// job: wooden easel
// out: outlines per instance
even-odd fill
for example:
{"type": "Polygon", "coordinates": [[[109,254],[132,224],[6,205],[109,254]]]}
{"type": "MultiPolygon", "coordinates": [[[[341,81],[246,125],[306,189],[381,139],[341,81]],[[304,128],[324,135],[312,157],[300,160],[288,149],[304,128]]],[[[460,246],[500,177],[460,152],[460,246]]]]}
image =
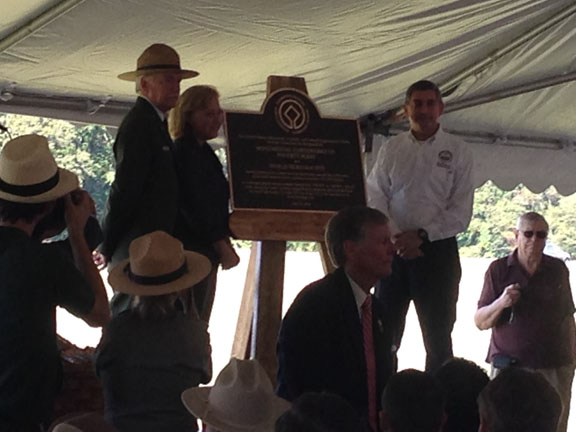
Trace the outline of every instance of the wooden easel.
{"type": "MultiPolygon", "coordinates": [[[[241,306],[231,356],[239,358],[255,358],[260,362],[274,384],[277,370],[276,345],[282,317],[283,288],[286,247],[286,241],[316,241],[320,243],[322,261],[325,272],[333,271],[333,267],[328,257],[323,239],[324,228],[332,213],[289,212],[285,214],[260,210],[238,210],[233,212],[230,218],[230,228],[237,238],[255,241],[252,247],[241,306]]],[[[267,82],[267,95],[283,88],[291,88],[299,90],[307,94],[305,79],[298,77],[269,76],[267,82]]]]}

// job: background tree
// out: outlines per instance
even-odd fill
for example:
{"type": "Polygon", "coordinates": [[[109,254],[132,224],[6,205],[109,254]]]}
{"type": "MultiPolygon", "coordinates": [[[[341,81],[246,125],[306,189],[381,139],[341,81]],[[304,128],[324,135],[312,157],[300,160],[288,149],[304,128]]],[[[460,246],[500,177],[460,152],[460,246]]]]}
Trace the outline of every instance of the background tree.
{"type": "MultiPolygon", "coordinates": [[[[458,237],[462,257],[479,257],[492,258],[504,256],[513,249],[513,228],[519,215],[528,211],[536,211],[543,214],[549,221],[551,228],[550,239],[576,258],[576,195],[566,197],[562,196],[552,187],[540,194],[535,194],[521,185],[509,191],[502,190],[492,183],[487,182],[476,190],[473,216],[468,230],[458,237]]],[[[114,163],[112,149],[115,131],[96,125],[80,125],[61,120],[5,114],[0,114],[0,123],[8,127],[13,137],[34,133],[47,136],[58,164],[78,174],[85,189],[94,197],[99,215],[103,215],[110,186],[114,177],[114,163]]],[[[288,242],[288,249],[304,251],[317,250],[317,244],[312,242],[288,242]]],[[[217,153],[226,168],[226,156],[224,148],[218,148],[217,153]]],[[[243,247],[251,245],[249,241],[238,241],[237,245],[243,247]]],[[[0,140],[2,144],[10,138],[5,133],[0,140]]]]}
{"type": "MultiPolygon", "coordinates": [[[[79,176],[82,187],[88,191],[94,198],[99,216],[103,214],[110,186],[114,177],[114,163],[112,151],[113,137],[105,127],[97,125],[77,125],[67,121],[50,119],[38,117],[6,114],[0,116],[0,123],[8,128],[12,137],[28,134],[39,134],[47,138],[58,165],[70,170],[79,176]]],[[[1,141],[3,145],[10,137],[5,133],[1,141]]]]}

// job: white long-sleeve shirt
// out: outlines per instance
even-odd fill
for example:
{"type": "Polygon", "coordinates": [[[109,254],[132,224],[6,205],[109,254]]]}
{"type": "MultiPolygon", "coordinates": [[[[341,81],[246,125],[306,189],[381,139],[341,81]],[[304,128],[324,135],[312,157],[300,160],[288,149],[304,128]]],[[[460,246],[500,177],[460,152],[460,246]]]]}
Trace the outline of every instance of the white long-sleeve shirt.
{"type": "Polygon", "coordinates": [[[433,241],[452,237],[466,230],[472,215],[474,189],[472,179],[473,162],[471,153],[464,141],[455,136],[448,134],[439,128],[435,135],[424,141],[418,141],[410,131],[399,134],[384,144],[367,179],[368,205],[385,213],[390,219],[390,226],[393,234],[422,228],[427,231],[429,239],[433,241]]]}

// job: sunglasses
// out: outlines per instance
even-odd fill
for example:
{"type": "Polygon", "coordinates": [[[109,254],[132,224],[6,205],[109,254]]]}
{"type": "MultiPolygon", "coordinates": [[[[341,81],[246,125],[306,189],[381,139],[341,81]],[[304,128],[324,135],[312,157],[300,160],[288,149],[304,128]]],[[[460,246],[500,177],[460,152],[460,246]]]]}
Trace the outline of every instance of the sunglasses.
{"type": "Polygon", "coordinates": [[[536,231],[528,230],[522,232],[525,238],[532,238],[535,234],[538,239],[546,239],[548,235],[548,232],[543,230],[539,231],[536,231]]]}

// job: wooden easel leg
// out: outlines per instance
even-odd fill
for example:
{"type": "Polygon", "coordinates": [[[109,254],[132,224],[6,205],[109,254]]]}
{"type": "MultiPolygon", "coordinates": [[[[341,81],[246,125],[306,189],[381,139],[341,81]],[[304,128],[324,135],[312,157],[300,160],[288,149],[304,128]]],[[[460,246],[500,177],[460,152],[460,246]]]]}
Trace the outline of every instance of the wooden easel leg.
{"type": "Polygon", "coordinates": [[[282,303],[286,245],[286,241],[263,241],[258,244],[260,249],[256,267],[255,276],[257,280],[255,294],[255,303],[252,327],[252,339],[251,356],[259,361],[268,374],[273,384],[275,383],[277,370],[276,345],[282,317],[282,303]]]}
{"type": "Polygon", "coordinates": [[[250,354],[250,346],[251,330],[254,308],[254,302],[256,287],[256,279],[255,274],[258,260],[259,250],[258,242],[253,242],[251,248],[250,256],[242,299],[231,353],[231,357],[242,359],[248,358],[250,354]]]}

